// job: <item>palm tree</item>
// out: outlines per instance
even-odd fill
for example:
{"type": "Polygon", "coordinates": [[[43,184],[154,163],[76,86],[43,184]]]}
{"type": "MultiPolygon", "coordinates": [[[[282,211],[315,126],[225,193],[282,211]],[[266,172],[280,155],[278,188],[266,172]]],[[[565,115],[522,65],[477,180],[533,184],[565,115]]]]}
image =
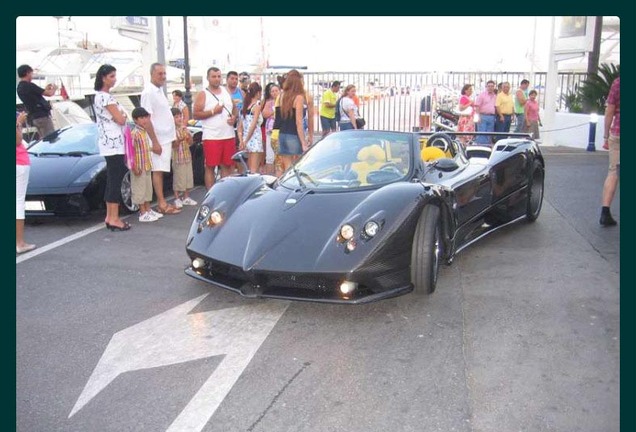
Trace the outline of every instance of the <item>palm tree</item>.
{"type": "Polygon", "coordinates": [[[561,95],[561,98],[568,113],[582,113],[583,111],[581,96],[579,92],[579,87],[576,82],[573,89],[568,89],[566,93],[561,95]]]}
{"type": "Polygon", "coordinates": [[[583,112],[588,113],[594,112],[600,114],[604,114],[606,98],[609,92],[612,83],[620,74],[620,65],[616,66],[612,64],[602,64],[599,68],[597,75],[590,75],[581,85],[578,90],[578,94],[582,105],[583,112]]]}

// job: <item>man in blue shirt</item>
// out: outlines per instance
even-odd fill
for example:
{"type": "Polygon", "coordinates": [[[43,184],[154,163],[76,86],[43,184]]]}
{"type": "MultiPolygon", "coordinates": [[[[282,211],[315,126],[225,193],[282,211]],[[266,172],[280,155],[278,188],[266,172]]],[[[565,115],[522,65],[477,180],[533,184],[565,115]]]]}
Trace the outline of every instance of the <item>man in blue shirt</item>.
{"type": "MultiPolygon", "coordinates": [[[[233,104],[237,109],[240,114],[243,106],[243,102],[245,94],[238,85],[239,83],[239,74],[235,71],[229,71],[226,75],[226,88],[232,99],[233,104]]],[[[239,148],[239,140],[238,135],[236,131],[237,124],[236,121],[234,125],[235,133],[235,142],[236,152],[239,148]]],[[[236,168],[239,172],[243,172],[243,165],[237,162],[236,164],[236,168]]]]}

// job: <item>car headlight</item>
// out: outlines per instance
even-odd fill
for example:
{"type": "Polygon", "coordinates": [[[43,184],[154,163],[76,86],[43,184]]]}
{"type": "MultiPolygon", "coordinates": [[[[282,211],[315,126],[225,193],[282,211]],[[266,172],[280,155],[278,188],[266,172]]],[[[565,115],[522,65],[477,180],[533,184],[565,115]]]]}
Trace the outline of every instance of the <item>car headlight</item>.
{"type": "Polygon", "coordinates": [[[353,227],[349,224],[344,224],[340,229],[339,233],[342,239],[346,241],[351,239],[354,235],[355,231],[353,227]]]}
{"type": "Polygon", "coordinates": [[[216,225],[220,224],[223,220],[223,218],[220,212],[218,211],[214,211],[210,213],[209,221],[209,225],[216,225]]]}
{"type": "Polygon", "coordinates": [[[72,185],[79,185],[88,183],[101,171],[106,167],[106,161],[101,161],[82,174],[73,181],[72,185]]]}
{"type": "Polygon", "coordinates": [[[210,213],[210,208],[206,205],[202,205],[199,209],[199,211],[198,216],[200,220],[202,220],[208,217],[210,213]]]}
{"type": "Polygon", "coordinates": [[[371,238],[375,236],[379,231],[380,227],[378,223],[374,221],[370,221],[366,223],[364,227],[364,231],[365,235],[371,238]]]}

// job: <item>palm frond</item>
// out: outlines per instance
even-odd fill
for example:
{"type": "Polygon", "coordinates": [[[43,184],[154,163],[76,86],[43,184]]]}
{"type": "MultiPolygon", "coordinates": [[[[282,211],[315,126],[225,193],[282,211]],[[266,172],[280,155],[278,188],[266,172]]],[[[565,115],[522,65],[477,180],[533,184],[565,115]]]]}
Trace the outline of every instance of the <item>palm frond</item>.
{"type": "Polygon", "coordinates": [[[597,74],[589,77],[582,83],[577,93],[580,98],[583,111],[587,113],[595,112],[604,115],[606,98],[612,83],[620,74],[620,66],[616,66],[612,64],[601,64],[597,74]]]}

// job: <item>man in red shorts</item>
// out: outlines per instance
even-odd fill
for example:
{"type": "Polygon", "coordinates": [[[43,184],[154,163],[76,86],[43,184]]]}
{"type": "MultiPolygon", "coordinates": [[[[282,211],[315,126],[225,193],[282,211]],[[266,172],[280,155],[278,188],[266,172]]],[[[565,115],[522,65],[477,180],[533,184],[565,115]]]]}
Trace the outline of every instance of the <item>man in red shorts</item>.
{"type": "Polygon", "coordinates": [[[220,166],[221,177],[227,176],[232,173],[233,162],[231,158],[236,151],[234,125],[238,115],[238,109],[233,103],[230,94],[221,84],[222,79],[220,69],[211,66],[207,72],[208,87],[197,94],[193,108],[193,117],[201,121],[203,131],[202,136],[205,164],[205,185],[208,190],[214,185],[215,178],[214,173],[215,167],[220,166]]]}

